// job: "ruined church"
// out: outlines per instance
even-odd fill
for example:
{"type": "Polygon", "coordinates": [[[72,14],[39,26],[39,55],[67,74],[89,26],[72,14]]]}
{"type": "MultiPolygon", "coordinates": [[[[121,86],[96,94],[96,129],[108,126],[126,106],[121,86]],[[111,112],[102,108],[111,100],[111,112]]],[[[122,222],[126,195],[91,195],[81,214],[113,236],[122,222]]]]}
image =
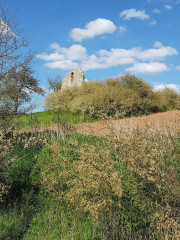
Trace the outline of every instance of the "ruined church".
{"type": "Polygon", "coordinates": [[[83,71],[79,68],[75,68],[74,71],[67,73],[66,73],[65,77],[62,82],[62,86],[61,90],[67,89],[67,88],[75,86],[81,86],[85,81],[85,75],[83,71]]]}

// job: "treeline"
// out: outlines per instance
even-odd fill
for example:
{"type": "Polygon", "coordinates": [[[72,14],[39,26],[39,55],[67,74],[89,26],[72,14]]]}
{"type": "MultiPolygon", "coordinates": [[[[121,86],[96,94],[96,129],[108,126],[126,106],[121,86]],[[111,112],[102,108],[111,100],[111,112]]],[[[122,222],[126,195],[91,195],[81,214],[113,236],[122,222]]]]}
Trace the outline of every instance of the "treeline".
{"type": "Polygon", "coordinates": [[[74,87],[66,89],[62,91],[57,91],[49,95],[45,100],[45,107],[57,111],[69,111],[77,113],[81,113],[89,115],[95,117],[108,117],[112,116],[116,118],[119,118],[131,116],[135,116],[143,114],[147,114],[155,112],[165,111],[175,109],[180,109],[180,95],[171,89],[166,88],[162,91],[153,92],[153,87],[149,84],[133,75],[128,74],[123,76],[115,78],[108,78],[105,82],[100,81],[88,82],[84,83],[81,87],[74,87]]]}

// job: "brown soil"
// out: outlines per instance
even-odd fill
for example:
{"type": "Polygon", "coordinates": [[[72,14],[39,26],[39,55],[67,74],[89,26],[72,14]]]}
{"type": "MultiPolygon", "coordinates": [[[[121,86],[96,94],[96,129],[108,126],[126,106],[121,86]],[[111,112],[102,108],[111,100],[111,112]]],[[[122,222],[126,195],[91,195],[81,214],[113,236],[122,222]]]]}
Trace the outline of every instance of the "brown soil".
{"type": "Polygon", "coordinates": [[[149,131],[161,131],[170,132],[176,131],[180,132],[180,110],[176,110],[174,111],[169,111],[161,113],[157,113],[146,116],[129,118],[117,120],[113,120],[97,122],[78,124],[74,127],[76,127],[76,131],[84,134],[97,135],[107,135],[115,132],[119,132],[123,130],[138,129],[136,128],[142,129],[146,129],[149,131]]]}
{"type": "MultiPolygon", "coordinates": [[[[133,117],[124,119],[116,120],[110,120],[87,123],[75,124],[74,123],[73,127],[76,132],[88,135],[95,135],[99,136],[108,135],[114,133],[118,133],[125,130],[130,131],[128,130],[137,129],[147,129],[147,131],[153,131],[151,132],[158,131],[163,131],[167,133],[173,134],[175,132],[180,134],[180,110],[175,110],[173,111],[169,111],[161,113],[156,113],[145,116],[139,117],[133,117]]],[[[60,130],[63,134],[63,130],[58,128],[57,126],[51,126],[53,127],[48,127],[39,129],[35,129],[38,131],[51,130],[56,131],[60,130]]],[[[31,129],[27,129],[25,130],[21,130],[21,132],[27,132],[34,131],[31,129]]]]}

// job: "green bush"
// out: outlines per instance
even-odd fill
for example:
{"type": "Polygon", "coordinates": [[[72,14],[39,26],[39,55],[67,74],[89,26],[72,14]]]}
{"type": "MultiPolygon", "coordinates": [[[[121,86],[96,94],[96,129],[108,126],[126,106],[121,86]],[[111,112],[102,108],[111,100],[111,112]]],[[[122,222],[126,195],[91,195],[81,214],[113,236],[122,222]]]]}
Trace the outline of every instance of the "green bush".
{"type": "Polygon", "coordinates": [[[165,90],[162,92],[153,92],[152,86],[151,86],[146,82],[132,75],[127,74],[121,77],[114,79],[110,78],[103,82],[98,81],[85,83],[80,87],[74,87],[53,93],[48,96],[45,101],[45,105],[46,107],[55,111],[70,111],[70,112],[87,114],[94,117],[101,118],[113,117],[118,118],[126,117],[131,116],[136,116],[142,114],[148,114],[152,112],[155,112],[178,108],[179,95],[172,90],[165,90]]]}
{"type": "Polygon", "coordinates": [[[106,117],[113,116],[120,117],[137,113],[138,104],[140,99],[136,93],[132,90],[122,86],[117,80],[115,85],[109,83],[109,81],[105,82],[100,82],[91,82],[83,84],[80,88],[76,87],[55,93],[46,98],[46,106],[55,110],[66,110],[74,112],[84,113],[96,117],[106,117]]]}
{"type": "Polygon", "coordinates": [[[157,102],[157,104],[159,111],[165,111],[175,109],[180,109],[180,94],[178,94],[171,89],[170,89],[167,88],[162,91],[156,92],[155,94],[155,98],[157,102]]]}

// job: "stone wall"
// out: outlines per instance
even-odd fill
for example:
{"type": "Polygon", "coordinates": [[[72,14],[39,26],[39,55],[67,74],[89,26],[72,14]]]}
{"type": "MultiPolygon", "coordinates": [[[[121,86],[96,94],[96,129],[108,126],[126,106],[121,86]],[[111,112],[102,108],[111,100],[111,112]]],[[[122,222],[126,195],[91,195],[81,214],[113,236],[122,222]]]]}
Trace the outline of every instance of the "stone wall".
{"type": "Polygon", "coordinates": [[[74,71],[70,72],[65,75],[65,77],[62,82],[62,86],[61,90],[63,90],[70,87],[77,86],[81,86],[85,81],[85,75],[83,71],[79,68],[75,68],[77,69],[74,69],[74,71]]]}

